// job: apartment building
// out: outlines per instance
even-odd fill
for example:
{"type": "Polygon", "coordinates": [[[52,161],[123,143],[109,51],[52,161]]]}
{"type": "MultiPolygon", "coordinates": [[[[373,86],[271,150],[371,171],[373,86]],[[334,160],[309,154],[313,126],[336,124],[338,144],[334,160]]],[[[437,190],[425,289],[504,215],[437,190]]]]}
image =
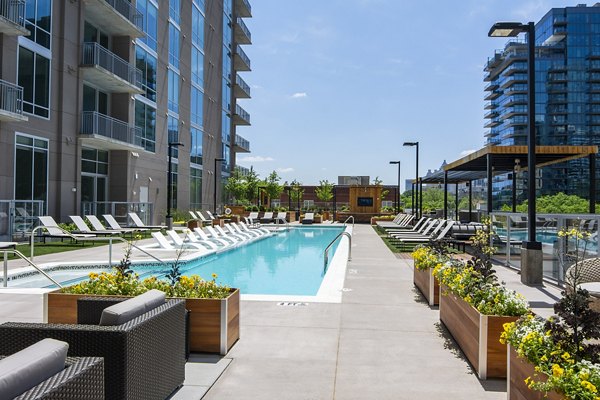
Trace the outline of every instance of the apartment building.
{"type": "Polygon", "coordinates": [[[150,222],[163,221],[167,206],[168,156],[172,151],[173,207],[185,210],[212,206],[214,192],[221,198],[223,181],[234,167],[237,153],[250,151],[249,142],[237,134],[237,127],[250,124],[250,116],[237,102],[250,97],[250,88],[239,73],[250,70],[250,61],[241,47],[251,43],[251,34],[243,20],[252,16],[248,0],[10,0],[1,0],[0,6],[0,212],[7,214],[49,214],[64,222],[68,215],[111,212],[123,217],[127,210],[138,211],[150,222]]]}
{"type": "MultiPolygon", "coordinates": [[[[535,106],[537,145],[600,145],[600,6],[596,5],[588,7],[584,4],[573,7],[553,8],[535,25],[536,102],[535,106]]],[[[527,41],[511,37],[504,47],[488,59],[484,69],[485,93],[486,145],[527,145],[527,41]]],[[[539,169],[536,185],[539,196],[561,192],[587,197],[589,189],[589,160],[584,158],[539,169]]],[[[515,173],[496,177],[493,184],[495,204],[511,204],[512,176],[516,176],[518,202],[524,201],[526,194],[526,174],[520,170],[528,164],[526,158],[515,165],[515,173]]]]}

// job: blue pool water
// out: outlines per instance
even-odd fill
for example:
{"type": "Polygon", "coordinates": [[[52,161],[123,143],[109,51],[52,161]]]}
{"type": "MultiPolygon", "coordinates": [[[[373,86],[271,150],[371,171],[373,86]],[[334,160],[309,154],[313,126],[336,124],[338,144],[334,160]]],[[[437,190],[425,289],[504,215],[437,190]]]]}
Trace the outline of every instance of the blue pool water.
{"type": "MultiPolygon", "coordinates": [[[[183,275],[198,275],[207,280],[212,279],[212,273],[217,274],[217,282],[241,289],[241,294],[316,295],[323,279],[323,254],[326,247],[345,227],[339,227],[297,227],[274,235],[218,254],[187,262],[179,267],[183,275]]],[[[50,275],[63,285],[71,285],[86,279],[91,270],[86,269],[50,271],[50,275]]],[[[12,287],[42,287],[48,285],[48,280],[37,275],[19,282],[15,281],[8,285],[12,287]]],[[[151,276],[163,277],[167,272],[163,268],[148,266],[134,269],[143,278],[151,276]]],[[[329,261],[337,248],[338,240],[329,252],[329,261]]]]}

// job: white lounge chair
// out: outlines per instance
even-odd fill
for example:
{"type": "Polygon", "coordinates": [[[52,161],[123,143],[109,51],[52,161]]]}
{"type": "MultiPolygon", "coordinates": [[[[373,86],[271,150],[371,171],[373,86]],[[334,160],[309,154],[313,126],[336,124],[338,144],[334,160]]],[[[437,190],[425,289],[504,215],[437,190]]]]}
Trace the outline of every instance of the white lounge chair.
{"type": "Polygon", "coordinates": [[[253,232],[257,231],[264,235],[264,234],[268,234],[271,232],[270,231],[264,228],[258,227],[251,227],[247,225],[247,224],[243,222],[239,222],[238,224],[240,228],[244,231],[253,232]]]}
{"type": "Polygon", "coordinates": [[[283,223],[283,224],[287,223],[287,212],[278,212],[275,218],[274,219],[276,224],[283,223]]]}
{"type": "Polygon", "coordinates": [[[246,240],[253,238],[255,236],[245,232],[241,232],[241,230],[236,229],[236,226],[232,223],[226,223],[223,228],[225,231],[232,235],[235,235],[243,237],[245,241],[246,240]]]}
{"type": "Polygon", "coordinates": [[[128,214],[131,220],[136,228],[157,229],[159,230],[166,229],[166,226],[162,225],[145,225],[143,222],[135,212],[130,212],[128,214]]]}
{"type": "Polygon", "coordinates": [[[260,222],[263,223],[272,223],[273,221],[273,212],[265,212],[261,218],[260,217],[260,222]]]}
{"type": "Polygon", "coordinates": [[[200,239],[201,240],[206,241],[210,241],[215,243],[218,245],[223,246],[225,247],[230,245],[231,243],[223,239],[209,237],[201,228],[197,227],[198,228],[194,228],[194,232],[197,234],[200,239]]]}
{"type": "Polygon", "coordinates": [[[180,249],[186,249],[207,250],[211,250],[206,245],[198,243],[188,242],[181,238],[178,233],[173,230],[168,230],[166,232],[170,239],[173,241],[174,245],[180,249]]]}
{"type": "Polygon", "coordinates": [[[310,212],[306,212],[304,216],[301,222],[303,223],[301,224],[312,224],[314,221],[314,213],[310,212]]]}
{"type": "Polygon", "coordinates": [[[187,234],[187,238],[191,243],[200,244],[201,244],[210,249],[215,250],[219,249],[219,245],[216,243],[212,241],[199,239],[197,235],[192,231],[191,231],[187,234]]]}
{"type": "Polygon", "coordinates": [[[247,238],[238,234],[225,231],[226,230],[222,227],[218,225],[214,227],[217,232],[222,236],[220,237],[226,237],[233,238],[240,242],[244,242],[247,238]]]}
{"type": "Polygon", "coordinates": [[[244,217],[245,221],[248,225],[253,226],[259,222],[259,216],[258,218],[259,213],[257,212],[250,212],[248,217],[244,217]]]}
{"type": "Polygon", "coordinates": [[[231,244],[234,244],[235,242],[234,238],[230,237],[221,235],[214,227],[208,226],[205,228],[212,238],[218,238],[226,240],[231,244]]]}
{"type": "Polygon", "coordinates": [[[69,216],[69,217],[77,227],[78,231],[77,233],[90,234],[105,236],[117,235],[120,232],[114,231],[92,231],[87,225],[83,219],[79,216],[69,216]]]}
{"type": "Polygon", "coordinates": [[[87,220],[90,222],[94,231],[103,232],[114,232],[122,234],[135,232],[135,229],[131,228],[108,229],[105,228],[105,227],[95,215],[86,215],[87,220]]]}
{"type": "Polygon", "coordinates": [[[38,218],[40,222],[46,231],[41,237],[72,238],[93,238],[97,236],[93,234],[84,234],[72,233],[70,234],[66,233],[62,230],[51,216],[40,216],[38,218]]]}

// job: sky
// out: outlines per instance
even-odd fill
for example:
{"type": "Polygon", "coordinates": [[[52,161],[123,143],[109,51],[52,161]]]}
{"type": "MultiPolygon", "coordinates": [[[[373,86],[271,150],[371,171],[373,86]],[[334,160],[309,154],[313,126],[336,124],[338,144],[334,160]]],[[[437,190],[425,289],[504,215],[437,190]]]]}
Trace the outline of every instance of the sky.
{"type": "Polygon", "coordinates": [[[326,179],[337,184],[338,175],[369,175],[372,182],[377,176],[384,184],[397,185],[399,168],[388,161],[400,160],[402,188],[405,180],[415,176],[415,148],[401,146],[406,141],[420,141],[419,175],[438,168],[444,160],[450,162],[484,146],[484,64],[494,51],[503,47],[505,39],[487,37],[488,29],[497,21],[536,22],[553,7],[573,6],[580,3],[548,0],[250,0],[253,17],[244,20],[252,35],[252,45],[243,47],[251,62],[252,72],[241,72],[240,76],[250,85],[252,98],[238,102],[250,115],[252,126],[237,128],[237,133],[250,141],[251,153],[237,154],[237,164],[248,168],[252,166],[262,180],[276,170],[282,182],[296,180],[305,185],[314,185],[326,179]]]}

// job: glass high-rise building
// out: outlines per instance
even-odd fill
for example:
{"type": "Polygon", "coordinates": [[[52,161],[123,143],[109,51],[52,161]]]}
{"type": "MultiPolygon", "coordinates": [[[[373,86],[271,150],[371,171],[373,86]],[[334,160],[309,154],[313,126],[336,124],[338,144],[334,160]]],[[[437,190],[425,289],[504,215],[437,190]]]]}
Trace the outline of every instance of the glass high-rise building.
{"type": "Polygon", "coordinates": [[[185,212],[189,209],[213,209],[213,193],[222,193],[222,180],[235,166],[236,153],[249,152],[250,143],[236,133],[239,125],[250,125],[250,116],[237,102],[250,96],[250,87],[239,74],[250,70],[250,60],[241,48],[251,43],[251,34],[244,21],[252,15],[249,0],[91,0],[73,1],[51,0],[3,0],[0,12],[0,180],[0,237],[13,206],[5,207],[11,202],[18,202],[23,214],[34,212],[52,215],[58,221],[66,221],[68,215],[100,214],[112,211],[125,216],[128,209],[154,216],[154,223],[164,218],[167,200],[168,142],[183,143],[172,151],[173,206],[185,212]],[[42,205],[36,211],[32,204],[42,205]]]}
{"type": "MultiPolygon", "coordinates": [[[[536,76],[536,102],[535,106],[537,145],[600,145],[600,6],[579,5],[575,7],[553,8],[536,24],[536,54],[535,58],[536,76]]],[[[527,145],[527,40],[511,37],[504,47],[488,59],[484,69],[485,93],[486,145],[527,145]]],[[[539,196],[562,192],[588,198],[589,180],[588,159],[584,158],[550,166],[539,169],[536,185],[539,196]]],[[[512,176],[516,176],[518,203],[526,197],[526,174],[518,171],[528,163],[525,158],[515,168],[516,174],[499,176],[494,179],[494,203],[499,205],[511,203],[512,176]]]]}

